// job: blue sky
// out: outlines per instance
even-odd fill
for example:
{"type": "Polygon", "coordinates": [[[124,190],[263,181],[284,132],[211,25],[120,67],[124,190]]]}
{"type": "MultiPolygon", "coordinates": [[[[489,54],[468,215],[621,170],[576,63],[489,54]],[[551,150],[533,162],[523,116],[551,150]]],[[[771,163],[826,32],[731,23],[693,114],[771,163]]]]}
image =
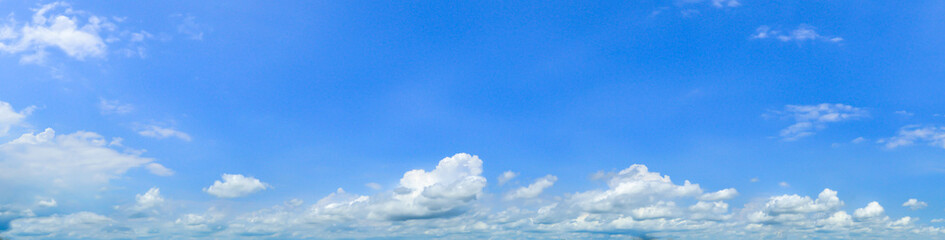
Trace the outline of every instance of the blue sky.
{"type": "Polygon", "coordinates": [[[945,177],[945,81],[945,3],[937,1],[785,1],[707,0],[484,2],[394,2],[320,1],[286,2],[158,1],[103,3],[81,1],[49,2],[3,0],[0,10],[0,126],[0,236],[13,239],[297,239],[374,238],[434,239],[637,238],[702,239],[932,239],[945,237],[945,197],[940,195],[945,177]]]}

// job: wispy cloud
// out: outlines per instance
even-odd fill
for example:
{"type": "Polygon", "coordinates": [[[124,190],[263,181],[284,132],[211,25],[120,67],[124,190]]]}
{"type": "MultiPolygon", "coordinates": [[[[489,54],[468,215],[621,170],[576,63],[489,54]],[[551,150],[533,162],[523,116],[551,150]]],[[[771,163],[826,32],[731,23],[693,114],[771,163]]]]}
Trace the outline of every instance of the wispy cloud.
{"type": "Polygon", "coordinates": [[[770,115],[793,119],[795,123],[780,131],[779,136],[786,141],[792,141],[812,135],[817,131],[824,129],[828,123],[833,123],[864,118],[868,116],[868,112],[866,110],[848,105],[823,103],[816,105],[787,105],[783,110],[777,111],[772,111],[770,115]]]}
{"type": "Polygon", "coordinates": [[[172,137],[177,138],[184,141],[191,141],[192,139],[190,135],[184,132],[176,130],[172,128],[161,127],[156,125],[145,125],[140,127],[141,128],[138,132],[140,135],[159,139],[163,139],[172,137]]]}
{"type": "Polygon", "coordinates": [[[757,28],[755,34],[750,37],[753,39],[775,39],[785,42],[823,41],[825,42],[838,43],[843,41],[843,38],[834,36],[827,36],[819,34],[814,27],[807,25],[801,25],[792,30],[777,30],[765,25],[764,25],[757,28]]]}
{"type": "Polygon", "coordinates": [[[112,100],[100,99],[99,108],[102,114],[126,114],[132,112],[134,109],[134,105],[122,103],[117,100],[112,100]]]}
{"type": "Polygon", "coordinates": [[[938,147],[945,148],[945,127],[932,126],[926,125],[908,125],[899,129],[897,135],[892,137],[881,139],[876,142],[881,143],[887,148],[890,149],[912,145],[918,142],[927,144],[938,147]]]}

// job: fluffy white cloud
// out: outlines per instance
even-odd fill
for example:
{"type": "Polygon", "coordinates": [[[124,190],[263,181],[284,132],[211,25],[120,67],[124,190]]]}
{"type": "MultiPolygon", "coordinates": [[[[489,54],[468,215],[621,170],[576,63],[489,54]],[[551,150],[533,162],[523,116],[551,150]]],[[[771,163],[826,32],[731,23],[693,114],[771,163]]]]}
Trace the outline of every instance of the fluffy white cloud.
{"type": "Polygon", "coordinates": [[[135,208],[141,210],[150,209],[160,205],[164,202],[164,198],[161,197],[159,188],[155,187],[151,187],[146,193],[142,194],[137,194],[135,197],[136,203],[135,208]]]}
{"type": "Polygon", "coordinates": [[[868,116],[867,111],[862,109],[842,104],[832,104],[825,103],[816,105],[787,105],[784,110],[772,112],[775,115],[793,119],[796,123],[780,131],[780,137],[786,141],[791,141],[812,135],[817,131],[826,128],[827,123],[832,123],[863,118],[868,116]]]}
{"type": "Polygon", "coordinates": [[[207,193],[221,198],[231,198],[242,197],[269,188],[268,184],[262,182],[258,179],[251,177],[247,177],[240,174],[223,174],[222,177],[223,182],[216,180],[210,187],[202,189],[207,193]]]}
{"type": "Polygon", "coordinates": [[[818,34],[813,27],[806,25],[801,25],[797,28],[789,31],[775,30],[768,26],[763,25],[757,28],[755,34],[750,37],[753,39],[766,39],[770,38],[779,40],[783,42],[800,42],[817,40],[822,41],[836,43],[843,41],[843,39],[839,37],[825,36],[818,34]]]}
{"type": "Polygon", "coordinates": [[[35,9],[31,21],[20,25],[10,17],[0,29],[0,50],[9,53],[27,53],[21,58],[21,62],[41,62],[45,57],[48,48],[55,48],[61,50],[69,56],[81,60],[90,57],[104,57],[107,47],[100,32],[114,30],[115,26],[104,18],[93,15],[80,19],[81,11],[72,10],[67,3],[54,2],[35,9]]]}
{"type": "Polygon", "coordinates": [[[11,127],[21,123],[32,111],[35,107],[29,107],[18,112],[14,110],[10,104],[6,102],[0,101],[0,136],[4,136],[10,131],[11,127]]]}
{"type": "Polygon", "coordinates": [[[904,146],[908,146],[918,142],[923,142],[933,146],[945,148],[945,127],[927,126],[913,125],[909,125],[899,129],[897,136],[879,140],[878,143],[884,143],[885,147],[891,149],[904,146]]]}
{"type": "Polygon", "coordinates": [[[509,171],[504,171],[498,178],[498,183],[500,186],[503,185],[509,181],[513,179],[519,175],[520,174],[515,172],[509,171]]]}
{"type": "Polygon", "coordinates": [[[901,205],[904,207],[908,207],[912,210],[915,210],[922,209],[928,206],[927,202],[920,201],[916,199],[913,198],[908,200],[901,205]]]}
{"type": "Polygon", "coordinates": [[[191,136],[187,133],[176,130],[172,128],[167,128],[154,125],[147,125],[142,127],[142,129],[138,131],[140,135],[159,139],[163,139],[171,137],[177,138],[184,141],[191,141],[191,136]]]}
{"type": "MultiPolygon", "coordinates": [[[[300,199],[293,199],[279,205],[254,211],[230,213],[212,207],[203,213],[170,213],[165,211],[145,217],[129,216],[120,211],[115,214],[102,215],[86,212],[65,215],[37,216],[27,209],[0,208],[0,215],[5,212],[22,218],[12,222],[10,230],[0,235],[17,239],[116,239],[142,238],[165,239],[251,239],[398,238],[477,239],[505,238],[546,239],[656,238],[661,239],[770,239],[933,239],[945,235],[945,229],[918,225],[916,218],[906,216],[894,219],[885,216],[878,203],[871,203],[851,214],[843,210],[843,204],[836,191],[825,189],[815,198],[793,194],[773,196],[750,202],[743,207],[734,209],[722,200],[711,201],[706,199],[731,199],[738,191],[726,189],[707,193],[696,184],[685,182],[678,184],[640,164],[608,176],[606,188],[527,202],[503,202],[504,209],[484,205],[495,201],[478,201],[484,194],[485,179],[481,177],[481,159],[467,154],[458,154],[444,159],[432,171],[418,170],[408,171],[394,190],[370,196],[349,193],[341,189],[306,207],[300,199]]],[[[136,195],[134,205],[129,208],[158,209],[165,201],[155,187],[145,193],[136,195]]]]}
{"type": "Polygon", "coordinates": [[[869,203],[866,207],[857,209],[855,210],[854,215],[857,219],[873,219],[883,217],[885,213],[884,208],[877,202],[874,201],[869,203]]]}
{"type": "Polygon", "coordinates": [[[523,199],[536,197],[542,193],[545,189],[551,187],[557,181],[557,177],[552,175],[548,175],[538,179],[533,183],[526,187],[522,187],[515,190],[507,194],[505,197],[506,200],[523,199]]]}

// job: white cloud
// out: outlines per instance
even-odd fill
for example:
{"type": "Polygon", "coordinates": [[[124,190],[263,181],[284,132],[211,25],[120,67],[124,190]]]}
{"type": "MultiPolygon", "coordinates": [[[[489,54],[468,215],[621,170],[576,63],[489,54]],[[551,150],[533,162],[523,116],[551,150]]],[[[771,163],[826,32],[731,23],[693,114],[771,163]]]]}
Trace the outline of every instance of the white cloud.
{"type": "Polygon", "coordinates": [[[56,207],[58,204],[56,200],[52,198],[48,199],[49,200],[45,199],[41,200],[37,203],[38,206],[43,207],[56,207]]]}
{"type": "Polygon", "coordinates": [[[158,163],[149,163],[146,167],[152,174],[160,176],[171,176],[175,173],[174,172],[173,170],[169,169],[162,165],[158,163]]]}
{"type": "Polygon", "coordinates": [[[159,139],[163,139],[171,137],[174,137],[184,141],[191,141],[191,136],[187,133],[176,130],[172,128],[167,128],[161,127],[154,125],[147,125],[142,127],[142,129],[138,131],[140,135],[159,139]]]}
{"type": "Polygon", "coordinates": [[[938,223],[945,222],[945,219],[937,218],[938,219],[933,219],[929,221],[933,223],[938,223]]]}
{"type": "MultiPolygon", "coordinates": [[[[634,165],[607,178],[608,185],[602,189],[583,191],[552,198],[510,202],[480,201],[486,181],[481,175],[482,163],[477,156],[458,154],[441,160],[434,170],[412,170],[405,173],[396,189],[370,196],[349,193],[340,189],[306,207],[301,199],[291,199],[282,204],[253,211],[230,212],[212,207],[203,213],[170,213],[156,187],[136,196],[133,208],[163,211],[144,217],[128,216],[121,211],[111,215],[86,212],[38,217],[28,210],[0,207],[0,216],[8,212],[21,218],[12,222],[10,231],[0,233],[4,238],[25,239],[261,239],[324,239],[406,238],[481,239],[497,238],[548,239],[605,239],[609,238],[646,239],[764,239],[935,239],[945,234],[945,229],[920,225],[914,217],[904,216],[893,219],[887,217],[875,201],[849,215],[836,191],[825,189],[815,198],[793,194],[788,194],[750,200],[742,207],[733,209],[724,201],[708,201],[700,199],[727,199],[735,196],[736,191],[727,189],[707,193],[696,184],[685,182],[674,184],[669,177],[651,171],[643,165],[634,165]]],[[[242,209],[238,205],[227,209],[242,209]]]]}
{"type": "Polygon", "coordinates": [[[545,175],[547,176],[538,179],[533,183],[526,187],[521,187],[512,192],[508,193],[505,197],[506,200],[523,199],[533,198],[539,195],[546,189],[554,185],[557,180],[557,177],[552,175],[545,175]]]}
{"type": "Polygon", "coordinates": [[[741,3],[737,0],[677,0],[677,3],[681,5],[694,4],[702,4],[707,3],[712,6],[716,8],[737,7],[741,6],[741,3]]]}
{"type": "Polygon", "coordinates": [[[34,9],[32,20],[21,25],[12,19],[8,19],[0,30],[0,50],[9,53],[27,53],[21,58],[21,62],[42,62],[49,48],[57,48],[73,58],[81,60],[90,57],[104,58],[107,48],[106,43],[101,36],[101,32],[113,30],[114,26],[107,19],[92,15],[85,17],[83,12],[72,10],[67,3],[55,2],[43,6],[38,9],[34,9]]]}
{"type": "Polygon", "coordinates": [[[910,146],[917,142],[923,142],[936,147],[945,148],[945,127],[927,126],[913,125],[909,125],[899,129],[897,136],[892,137],[879,140],[878,143],[883,143],[887,149],[891,149],[904,146],[910,146]]]}
{"type": "Polygon", "coordinates": [[[703,194],[703,195],[699,197],[699,200],[706,201],[710,201],[729,200],[734,198],[739,195],[738,194],[737,190],[733,188],[727,188],[729,189],[724,189],[716,192],[703,194]]]}
{"type": "Polygon", "coordinates": [[[133,106],[129,104],[124,104],[116,100],[110,100],[100,99],[99,108],[102,114],[125,114],[129,113],[134,110],[133,106]]]}
{"type": "Polygon", "coordinates": [[[868,139],[866,139],[862,137],[858,137],[856,138],[852,140],[851,139],[851,143],[858,144],[866,141],[868,139]]]}
{"type": "Polygon", "coordinates": [[[791,187],[790,186],[790,184],[786,182],[782,182],[784,181],[780,182],[779,181],[779,186],[785,188],[791,187]]]}
{"type": "Polygon", "coordinates": [[[909,112],[904,110],[898,110],[900,111],[896,111],[893,113],[900,115],[908,117],[914,116],[914,113],[909,112]]]}
{"type": "MultiPolygon", "coordinates": [[[[89,212],[77,212],[79,213],[69,214],[64,216],[56,215],[45,217],[23,218],[12,221],[10,230],[7,234],[26,238],[41,239],[95,239],[104,236],[114,236],[116,233],[109,233],[107,227],[116,222],[108,217],[89,212]]],[[[130,235],[128,232],[124,235],[130,235]]]]}
{"type": "Polygon", "coordinates": [[[820,212],[835,210],[844,205],[844,204],[837,196],[837,192],[829,189],[825,189],[818,195],[818,199],[814,200],[806,196],[802,197],[798,195],[783,195],[770,198],[768,202],[765,205],[765,213],[772,215],[792,214],[820,212]]]}
{"type": "Polygon", "coordinates": [[[807,25],[801,25],[797,28],[789,31],[775,30],[768,26],[763,25],[757,28],[755,34],[750,37],[753,39],[776,39],[785,42],[800,42],[817,40],[826,42],[837,43],[843,41],[843,39],[839,37],[827,36],[821,35],[816,32],[815,28],[807,25]]]}
{"type": "Polygon", "coordinates": [[[520,174],[515,172],[509,171],[504,171],[498,178],[498,183],[500,186],[513,179],[519,175],[520,174]]]}
{"type": "Polygon", "coordinates": [[[14,110],[10,104],[6,102],[0,101],[0,136],[5,136],[13,126],[20,124],[28,115],[30,115],[35,107],[28,107],[18,112],[14,110]]]}
{"type": "Polygon", "coordinates": [[[56,135],[53,129],[48,128],[43,132],[35,134],[29,133],[7,143],[0,145],[0,173],[0,179],[9,184],[25,184],[42,186],[49,188],[69,189],[79,187],[99,186],[123,174],[129,169],[140,167],[155,160],[141,157],[136,152],[124,153],[108,147],[105,138],[95,133],[79,131],[75,133],[64,135],[56,135]]]}
{"type": "Polygon", "coordinates": [[[132,212],[131,218],[137,218],[155,215],[159,214],[159,208],[163,205],[165,200],[160,194],[160,190],[156,187],[151,187],[146,193],[142,194],[135,194],[135,203],[130,209],[132,212]]]}
{"type": "Polygon", "coordinates": [[[885,213],[883,207],[877,202],[874,201],[869,203],[866,207],[856,209],[854,213],[854,217],[861,219],[873,219],[883,217],[885,213]]]}
{"type": "Polygon", "coordinates": [[[916,199],[913,198],[908,200],[901,205],[904,207],[908,207],[912,210],[915,210],[922,209],[928,206],[927,202],[920,201],[916,199]]]}
{"type": "Polygon", "coordinates": [[[258,179],[251,177],[247,177],[240,174],[223,174],[222,176],[223,182],[216,180],[210,187],[202,189],[207,193],[221,198],[231,198],[242,197],[269,188],[268,184],[262,182],[258,179]]]}
{"type": "Polygon", "coordinates": [[[817,131],[826,128],[827,123],[833,123],[863,118],[868,116],[867,111],[862,109],[842,104],[832,104],[825,103],[816,105],[787,105],[784,110],[772,112],[775,115],[788,118],[792,118],[796,123],[780,131],[780,137],[786,141],[792,141],[812,135],[817,131]]]}

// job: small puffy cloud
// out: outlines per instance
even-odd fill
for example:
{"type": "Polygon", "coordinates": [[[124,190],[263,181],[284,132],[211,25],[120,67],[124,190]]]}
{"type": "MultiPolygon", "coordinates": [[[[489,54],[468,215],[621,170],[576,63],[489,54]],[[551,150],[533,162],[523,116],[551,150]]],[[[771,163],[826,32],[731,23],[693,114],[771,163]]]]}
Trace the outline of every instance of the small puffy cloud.
{"type": "Polygon", "coordinates": [[[873,201],[873,202],[868,203],[867,207],[855,209],[854,216],[858,219],[873,219],[883,217],[885,213],[883,207],[877,202],[873,201]]]}
{"type": "Polygon", "coordinates": [[[12,126],[20,124],[26,117],[26,116],[30,115],[35,107],[28,107],[18,112],[7,102],[0,101],[0,136],[4,136],[8,133],[12,126]]]}
{"type": "Polygon", "coordinates": [[[927,202],[920,201],[916,199],[913,198],[908,200],[901,205],[904,207],[908,207],[912,210],[915,210],[922,209],[928,206],[927,202]]]}
{"type": "Polygon", "coordinates": [[[819,212],[823,212],[837,209],[845,204],[837,197],[837,192],[830,189],[825,189],[817,196],[819,197],[815,200],[807,196],[802,197],[798,195],[783,195],[770,198],[768,202],[765,205],[766,213],[773,215],[806,213],[819,212]]]}
{"type": "Polygon", "coordinates": [[[851,139],[851,143],[858,144],[866,141],[868,139],[866,139],[862,137],[858,137],[856,138],[852,140],[851,139]]]}
{"type": "Polygon", "coordinates": [[[779,182],[779,186],[785,188],[791,187],[790,186],[790,184],[786,182],[782,181],[783,182],[779,182]]]}
{"type": "Polygon", "coordinates": [[[662,176],[657,172],[649,172],[647,166],[637,164],[621,171],[608,181],[609,189],[604,191],[591,191],[574,194],[571,199],[578,208],[592,212],[610,212],[625,209],[630,206],[637,206],[651,204],[653,199],[664,199],[668,200],[681,197],[693,197],[701,195],[703,190],[696,184],[692,184],[687,180],[681,185],[677,185],[672,182],[669,176],[662,176]]]}
{"type": "Polygon", "coordinates": [[[43,207],[56,207],[58,204],[56,200],[52,198],[48,199],[46,199],[40,200],[37,204],[38,206],[43,207]]]}
{"type": "Polygon", "coordinates": [[[129,104],[124,104],[116,100],[112,100],[100,99],[99,108],[102,114],[125,114],[129,113],[134,110],[133,106],[129,104]]]}
{"type": "Polygon", "coordinates": [[[940,223],[945,222],[945,219],[937,218],[938,219],[934,219],[930,220],[930,222],[935,223],[940,223]]]}
{"type": "Polygon", "coordinates": [[[146,167],[152,174],[160,176],[171,176],[175,173],[174,172],[173,170],[169,169],[162,165],[158,163],[151,163],[147,165],[146,166],[146,167]]]}
{"type": "Polygon", "coordinates": [[[789,31],[775,30],[768,26],[763,25],[757,28],[755,34],[750,37],[753,39],[776,39],[785,42],[801,42],[817,40],[826,42],[837,43],[843,41],[843,39],[839,37],[827,36],[822,35],[816,32],[815,28],[807,25],[801,25],[797,28],[789,31]]]}
{"type": "Polygon", "coordinates": [[[519,175],[520,174],[515,172],[509,171],[504,171],[498,178],[498,183],[500,186],[503,185],[509,181],[513,179],[519,175]]]}
{"type": "Polygon", "coordinates": [[[734,188],[727,188],[729,189],[724,189],[716,192],[703,194],[703,195],[698,198],[699,200],[706,201],[710,201],[729,200],[734,198],[739,195],[738,194],[737,190],[734,188]]]}
{"type": "Polygon", "coordinates": [[[247,177],[240,174],[223,174],[222,177],[223,182],[217,180],[210,187],[202,189],[207,193],[221,198],[231,198],[242,197],[269,188],[268,184],[262,182],[258,179],[251,177],[247,177]]]}
{"type": "Polygon", "coordinates": [[[155,215],[159,214],[158,209],[163,205],[165,200],[160,194],[160,190],[156,187],[151,187],[146,193],[142,194],[136,194],[135,199],[135,204],[128,209],[132,211],[131,217],[136,218],[145,217],[151,215],[155,215]]]}
{"type": "Polygon", "coordinates": [[[142,127],[142,129],[138,131],[140,135],[159,139],[163,139],[171,137],[177,138],[184,141],[191,141],[191,136],[187,133],[176,130],[172,128],[166,128],[154,125],[147,125],[142,127]]]}
{"type": "Polygon", "coordinates": [[[526,187],[522,187],[515,190],[507,194],[505,197],[506,200],[534,198],[541,194],[544,190],[554,185],[557,180],[557,177],[552,175],[548,175],[538,179],[533,183],[526,187]]]}
{"type": "Polygon", "coordinates": [[[786,141],[792,141],[812,135],[817,131],[826,128],[827,124],[858,119],[863,118],[868,116],[868,111],[848,105],[823,103],[816,105],[787,105],[782,111],[774,111],[772,115],[793,119],[796,123],[786,128],[781,130],[779,136],[786,141]]]}
{"type": "Polygon", "coordinates": [[[926,143],[933,146],[938,147],[945,148],[945,127],[913,125],[909,125],[899,129],[897,136],[892,137],[879,140],[878,143],[884,144],[886,148],[890,149],[912,145],[918,142],[926,143]]]}

